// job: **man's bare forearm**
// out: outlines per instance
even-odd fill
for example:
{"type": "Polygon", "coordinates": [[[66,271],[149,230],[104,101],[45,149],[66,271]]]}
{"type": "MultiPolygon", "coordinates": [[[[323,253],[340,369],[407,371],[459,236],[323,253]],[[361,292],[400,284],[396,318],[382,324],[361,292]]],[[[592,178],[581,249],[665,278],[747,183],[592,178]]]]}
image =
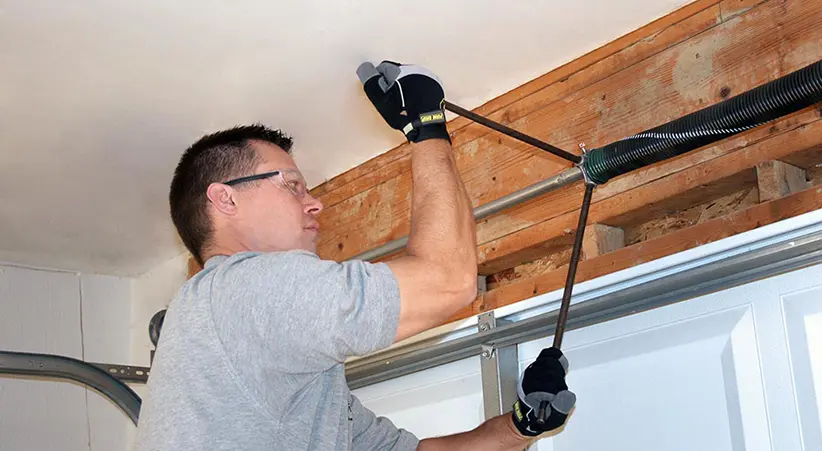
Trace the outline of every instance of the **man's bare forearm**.
{"type": "Polygon", "coordinates": [[[412,159],[413,194],[411,218],[411,232],[407,249],[409,254],[434,261],[449,269],[476,274],[476,228],[471,203],[459,174],[450,144],[447,140],[433,139],[412,144],[412,159]]]}
{"type": "Polygon", "coordinates": [[[522,436],[516,429],[511,418],[511,414],[505,414],[486,421],[475,429],[467,432],[453,435],[422,440],[418,447],[418,451],[443,451],[447,450],[456,451],[465,450],[488,451],[504,451],[523,450],[533,442],[536,438],[522,436]]]}
{"type": "Polygon", "coordinates": [[[470,202],[458,172],[449,141],[442,139],[429,139],[412,145],[412,162],[413,196],[411,218],[411,230],[406,256],[388,262],[398,280],[401,296],[400,322],[395,340],[400,340],[440,324],[460,309],[470,304],[476,296],[477,275],[475,224],[470,202]]]}

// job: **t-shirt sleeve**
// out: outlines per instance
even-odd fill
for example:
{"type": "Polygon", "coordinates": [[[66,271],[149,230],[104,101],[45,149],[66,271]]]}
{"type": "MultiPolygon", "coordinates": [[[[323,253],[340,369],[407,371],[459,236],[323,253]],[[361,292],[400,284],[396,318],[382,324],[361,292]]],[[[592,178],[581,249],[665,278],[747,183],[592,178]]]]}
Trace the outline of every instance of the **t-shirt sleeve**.
{"type": "Polygon", "coordinates": [[[321,259],[314,254],[303,251],[253,254],[243,257],[233,256],[219,268],[212,286],[212,306],[216,322],[222,322],[223,332],[240,334],[230,341],[250,341],[264,344],[263,352],[269,352],[270,361],[281,371],[298,373],[324,370],[351,357],[367,354],[390,346],[395,338],[399,322],[400,304],[398,283],[389,267],[383,263],[372,263],[355,260],[340,263],[321,259]]]}
{"type": "Polygon", "coordinates": [[[378,417],[371,411],[363,406],[355,395],[351,395],[350,404],[353,421],[352,430],[352,449],[359,450],[388,451],[409,451],[417,449],[419,442],[418,438],[407,430],[398,428],[388,419],[384,417],[378,417]]]}

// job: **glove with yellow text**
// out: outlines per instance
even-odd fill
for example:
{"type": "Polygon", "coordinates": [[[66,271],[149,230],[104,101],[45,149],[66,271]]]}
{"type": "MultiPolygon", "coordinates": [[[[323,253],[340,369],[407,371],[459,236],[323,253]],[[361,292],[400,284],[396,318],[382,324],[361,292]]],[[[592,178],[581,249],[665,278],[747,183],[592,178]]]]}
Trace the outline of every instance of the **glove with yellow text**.
{"type": "Polygon", "coordinates": [[[404,65],[388,61],[384,61],[375,67],[371,62],[362,63],[357,70],[357,74],[369,99],[383,118],[391,127],[404,133],[409,142],[418,142],[428,139],[445,139],[451,141],[445,126],[446,121],[443,106],[445,93],[441,83],[436,75],[423,67],[415,65],[404,65]]]}

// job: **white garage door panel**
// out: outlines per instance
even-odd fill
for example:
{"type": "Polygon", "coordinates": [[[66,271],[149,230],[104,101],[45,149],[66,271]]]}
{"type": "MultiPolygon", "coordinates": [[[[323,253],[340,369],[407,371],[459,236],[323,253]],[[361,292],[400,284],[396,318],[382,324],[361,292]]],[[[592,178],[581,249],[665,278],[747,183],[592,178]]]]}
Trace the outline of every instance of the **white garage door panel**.
{"type": "Polygon", "coordinates": [[[428,370],[358,389],[353,391],[363,404],[378,415],[387,417],[399,427],[409,430],[421,439],[431,437],[447,435],[473,429],[483,421],[482,386],[479,357],[475,357],[452,363],[428,370]]]}
{"type": "Polygon", "coordinates": [[[788,342],[793,371],[796,403],[799,413],[804,450],[822,450],[822,424],[820,417],[822,406],[822,288],[817,287],[786,295],[782,297],[788,334],[788,342]]]}
{"type": "MultiPolygon", "coordinates": [[[[577,408],[563,433],[539,443],[539,450],[572,450],[587,449],[610,450],[634,449],[691,451],[695,449],[728,450],[769,450],[767,416],[763,396],[753,317],[750,305],[741,305],[704,315],[698,301],[688,308],[681,304],[569,333],[565,341],[571,367],[568,384],[579,394],[577,408]],[[687,317],[693,310],[701,313],[696,317],[687,317]],[[660,318],[672,321],[661,325],[660,318]]],[[[522,345],[520,366],[522,371],[550,341],[540,340],[522,345]]]]}

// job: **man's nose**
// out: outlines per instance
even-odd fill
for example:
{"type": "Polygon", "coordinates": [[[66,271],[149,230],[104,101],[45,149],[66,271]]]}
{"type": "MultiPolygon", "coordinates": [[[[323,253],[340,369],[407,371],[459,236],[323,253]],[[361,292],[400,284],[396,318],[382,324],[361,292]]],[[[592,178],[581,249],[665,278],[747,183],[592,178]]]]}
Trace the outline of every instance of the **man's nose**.
{"type": "Polygon", "coordinates": [[[304,211],[308,214],[314,215],[315,216],[321,212],[324,207],[321,201],[310,194],[306,193],[303,204],[304,206],[304,211]]]}

